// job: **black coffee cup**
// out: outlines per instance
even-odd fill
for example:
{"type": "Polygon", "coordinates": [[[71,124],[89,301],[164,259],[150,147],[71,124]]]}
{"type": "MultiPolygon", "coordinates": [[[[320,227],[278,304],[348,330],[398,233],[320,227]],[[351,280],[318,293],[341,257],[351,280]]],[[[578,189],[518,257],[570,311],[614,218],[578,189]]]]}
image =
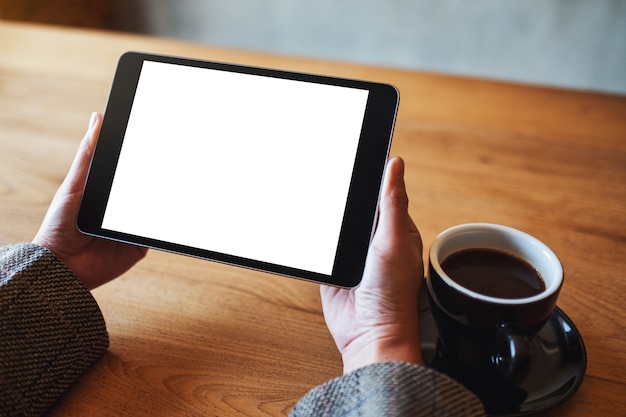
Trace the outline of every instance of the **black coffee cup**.
{"type": "Polygon", "coordinates": [[[512,389],[526,377],[532,351],[530,341],[546,322],[554,309],[563,281],[562,265],[554,252],[539,240],[521,231],[501,225],[482,223],[474,223],[455,226],[439,234],[432,243],[429,253],[429,265],[426,280],[431,309],[439,335],[436,355],[433,366],[447,373],[472,389],[515,393],[512,389]]]}

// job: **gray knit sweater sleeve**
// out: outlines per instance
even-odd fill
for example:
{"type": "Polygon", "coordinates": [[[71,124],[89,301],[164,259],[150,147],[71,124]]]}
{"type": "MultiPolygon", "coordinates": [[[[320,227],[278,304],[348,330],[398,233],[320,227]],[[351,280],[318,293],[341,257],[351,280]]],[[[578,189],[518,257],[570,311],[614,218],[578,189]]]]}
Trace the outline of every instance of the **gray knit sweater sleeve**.
{"type": "MultiPolygon", "coordinates": [[[[40,416],[57,400],[82,373],[106,351],[109,342],[102,314],[90,293],[54,255],[45,249],[31,244],[20,244],[0,248],[0,416],[40,416]]],[[[478,399],[454,381],[430,369],[411,364],[390,362],[368,366],[314,388],[292,410],[291,417],[310,416],[480,416],[484,413],[478,399]]]]}
{"type": "Polygon", "coordinates": [[[484,416],[484,410],[478,398],[455,381],[438,372],[426,367],[401,362],[388,362],[368,366],[332,380],[313,389],[299,401],[291,412],[290,417],[318,416],[331,417],[371,417],[388,416],[469,417],[484,416]]]}
{"type": "Polygon", "coordinates": [[[108,337],[102,315],[92,295],[63,264],[48,250],[32,244],[18,244],[0,248],[0,416],[38,416],[44,413],[92,363],[96,361],[108,348],[108,337]]]}

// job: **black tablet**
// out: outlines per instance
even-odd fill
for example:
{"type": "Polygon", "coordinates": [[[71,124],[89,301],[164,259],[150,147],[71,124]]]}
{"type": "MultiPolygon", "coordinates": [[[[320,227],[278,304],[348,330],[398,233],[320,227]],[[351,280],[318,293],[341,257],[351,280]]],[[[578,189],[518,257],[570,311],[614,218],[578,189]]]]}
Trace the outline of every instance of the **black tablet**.
{"type": "Polygon", "coordinates": [[[398,92],[393,85],[139,53],[127,53],[121,57],[115,74],[77,220],[78,229],[86,234],[342,287],[354,287],[360,282],[376,219],[378,199],[398,105],[398,92]]]}

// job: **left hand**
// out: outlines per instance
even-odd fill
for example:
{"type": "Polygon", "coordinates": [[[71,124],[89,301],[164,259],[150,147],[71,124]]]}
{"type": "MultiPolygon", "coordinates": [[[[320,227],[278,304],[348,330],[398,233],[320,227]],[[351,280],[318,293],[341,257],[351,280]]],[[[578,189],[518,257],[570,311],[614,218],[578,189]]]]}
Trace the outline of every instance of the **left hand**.
{"type": "Polygon", "coordinates": [[[88,288],[92,289],[113,279],[125,272],[146,255],[147,249],[127,244],[95,238],[85,235],[78,231],[75,223],[91,159],[100,130],[103,115],[95,112],[91,117],[89,128],[80,145],[78,151],[67,175],[54,197],[41,226],[32,242],[48,249],[64,263],[88,288]]]}

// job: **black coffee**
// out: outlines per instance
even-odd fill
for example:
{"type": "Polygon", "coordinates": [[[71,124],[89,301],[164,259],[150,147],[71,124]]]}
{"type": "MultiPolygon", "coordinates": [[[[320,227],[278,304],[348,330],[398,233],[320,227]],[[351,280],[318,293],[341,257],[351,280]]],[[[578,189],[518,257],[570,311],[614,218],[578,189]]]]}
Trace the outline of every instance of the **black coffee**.
{"type": "Polygon", "coordinates": [[[527,262],[509,254],[495,250],[487,249],[470,249],[457,252],[447,257],[441,264],[442,268],[450,278],[462,286],[472,291],[488,296],[509,299],[530,297],[538,294],[545,290],[545,283],[537,271],[527,262]]]}

